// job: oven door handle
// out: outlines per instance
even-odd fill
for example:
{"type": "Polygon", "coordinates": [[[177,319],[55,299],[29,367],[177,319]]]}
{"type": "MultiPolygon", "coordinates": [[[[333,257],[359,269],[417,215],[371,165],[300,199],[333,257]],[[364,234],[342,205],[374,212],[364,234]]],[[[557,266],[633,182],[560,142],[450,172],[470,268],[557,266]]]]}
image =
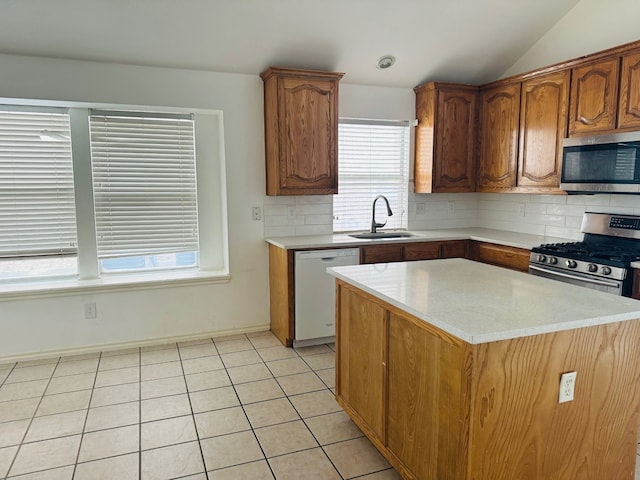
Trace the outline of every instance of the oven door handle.
{"type": "Polygon", "coordinates": [[[619,283],[597,280],[589,278],[573,276],[574,275],[567,274],[553,270],[554,271],[543,268],[533,265],[529,265],[529,270],[534,270],[574,280],[582,281],[593,284],[612,287],[619,288],[620,284],[619,283]]]}

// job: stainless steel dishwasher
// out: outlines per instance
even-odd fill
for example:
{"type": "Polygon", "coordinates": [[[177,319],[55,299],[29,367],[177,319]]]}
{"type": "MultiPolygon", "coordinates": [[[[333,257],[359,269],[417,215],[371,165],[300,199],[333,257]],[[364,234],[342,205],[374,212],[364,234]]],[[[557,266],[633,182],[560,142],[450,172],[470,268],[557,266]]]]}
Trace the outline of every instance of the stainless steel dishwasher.
{"type": "Polygon", "coordinates": [[[345,265],[357,265],[359,261],[359,248],[346,248],[344,249],[300,251],[295,253],[294,257],[295,299],[295,333],[294,346],[304,346],[332,342],[335,335],[335,278],[326,273],[326,268],[345,265]]]}

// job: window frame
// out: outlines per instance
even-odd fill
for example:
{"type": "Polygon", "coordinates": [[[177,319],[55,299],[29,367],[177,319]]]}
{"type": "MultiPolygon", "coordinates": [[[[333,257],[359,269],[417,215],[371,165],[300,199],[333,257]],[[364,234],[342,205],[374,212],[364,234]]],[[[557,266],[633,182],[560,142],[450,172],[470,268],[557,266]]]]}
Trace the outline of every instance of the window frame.
{"type": "Polygon", "coordinates": [[[44,296],[77,294],[81,292],[120,289],[125,290],[155,288],[171,285],[182,285],[206,283],[224,283],[230,280],[224,137],[224,119],[222,110],[81,102],[68,102],[7,98],[0,98],[2,104],[46,109],[52,107],[67,108],[70,116],[78,247],[78,266],[77,275],[63,277],[13,280],[0,283],[0,296],[2,300],[27,296],[44,296]],[[99,269],[96,244],[90,148],[89,109],[129,111],[162,114],[192,114],[195,121],[195,138],[197,205],[198,213],[199,267],[135,272],[117,272],[101,273],[99,269]]]}

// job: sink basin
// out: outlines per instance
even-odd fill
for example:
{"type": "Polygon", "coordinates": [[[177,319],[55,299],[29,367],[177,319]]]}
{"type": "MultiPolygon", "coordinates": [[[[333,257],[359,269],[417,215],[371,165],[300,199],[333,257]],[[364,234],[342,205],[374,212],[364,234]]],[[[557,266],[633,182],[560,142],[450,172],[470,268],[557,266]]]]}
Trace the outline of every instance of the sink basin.
{"type": "Polygon", "coordinates": [[[348,235],[351,237],[361,239],[387,239],[398,238],[411,237],[416,236],[409,232],[378,232],[374,233],[368,232],[354,234],[348,235]]]}

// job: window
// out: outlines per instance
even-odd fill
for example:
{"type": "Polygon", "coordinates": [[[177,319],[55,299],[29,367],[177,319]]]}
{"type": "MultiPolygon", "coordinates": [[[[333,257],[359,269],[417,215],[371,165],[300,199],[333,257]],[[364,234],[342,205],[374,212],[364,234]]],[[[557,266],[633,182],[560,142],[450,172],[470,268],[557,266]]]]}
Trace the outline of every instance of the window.
{"type": "Polygon", "coordinates": [[[116,110],[96,110],[87,105],[64,108],[0,106],[0,280],[2,292],[16,280],[49,279],[53,276],[63,276],[67,279],[97,279],[106,274],[145,272],[152,275],[123,281],[150,281],[154,279],[189,278],[184,275],[153,277],[158,270],[198,270],[204,273],[196,278],[228,277],[222,117],[221,112],[141,112],[123,108],[116,110]]]}
{"type": "Polygon", "coordinates": [[[372,217],[372,203],[377,195],[384,195],[389,201],[394,216],[388,217],[383,201],[377,201],[377,222],[387,221],[386,228],[407,228],[409,149],[409,123],[388,121],[340,119],[339,128],[339,194],[334,195],[333,208],[334,215],[333,228],[335,232],[366,230],[370,229],[372,217]]]}
{"type": "Polygon", "coordinates": [[[77,240],[72,158],[71,151],[69,114],[65,109],[41,109],[37,112],[29,108],[5,107],[0,109],[0,279],[74,274],[77,270],[77,240]]]}

